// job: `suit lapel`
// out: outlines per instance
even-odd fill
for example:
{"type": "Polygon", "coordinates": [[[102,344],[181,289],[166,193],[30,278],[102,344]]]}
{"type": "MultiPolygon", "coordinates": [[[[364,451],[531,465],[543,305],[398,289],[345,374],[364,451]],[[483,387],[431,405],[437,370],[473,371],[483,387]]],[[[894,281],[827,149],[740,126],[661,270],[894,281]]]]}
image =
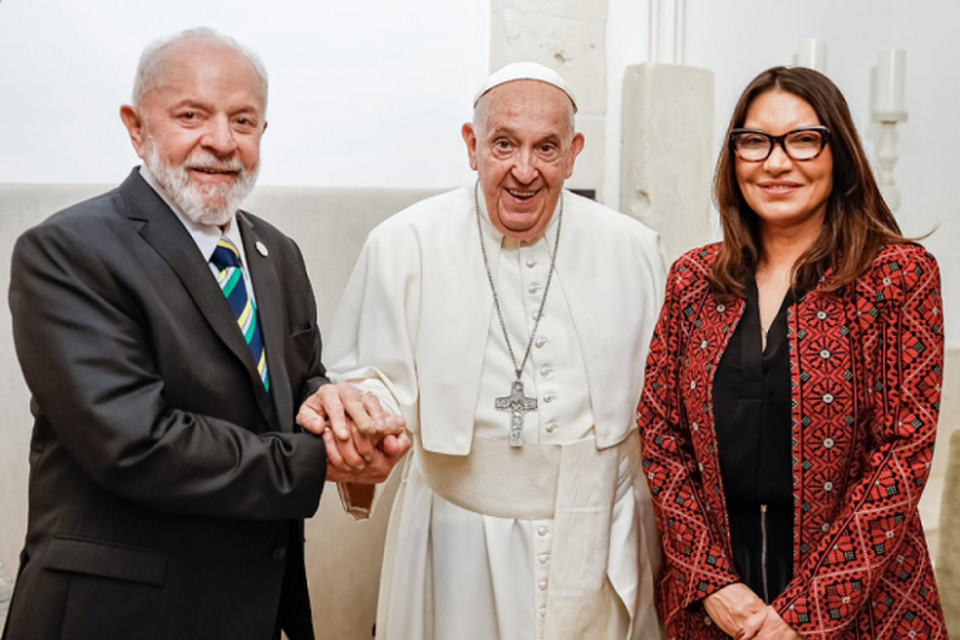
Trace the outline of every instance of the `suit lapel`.
{"type": "Polygon", "coordinates": [[[129,219],[143,221],[138,231],[144,239],[172,268],[206,320],[217,335],[227,346],[247,372],[252,382],[261,409],[274,430],[278,430],[278,425],[268,396],[261,382],[247,345],[232,313],[208,266],[185,227],[157,193],[146,183],[136,169],[120,187],[129,219]]]}
{"type": "Polygon", "coordinates": [[[277,431],[292,431],[292,423],[285,417],[292,416],[294,411],[291,388],[287,376],[284,354],[284,329],[286,322],[276,259],[280,248],[268,245],[268,240],[259,235],[251,217],[240,211],[237,218],[243,241],[247,264],[253,284],[261,329],[266,349],[268,367],[271,383],[269,388],[274,402],[270,404],[266,392],[262,394],[270,407],[275,408],[274,426],[277,431]]]}

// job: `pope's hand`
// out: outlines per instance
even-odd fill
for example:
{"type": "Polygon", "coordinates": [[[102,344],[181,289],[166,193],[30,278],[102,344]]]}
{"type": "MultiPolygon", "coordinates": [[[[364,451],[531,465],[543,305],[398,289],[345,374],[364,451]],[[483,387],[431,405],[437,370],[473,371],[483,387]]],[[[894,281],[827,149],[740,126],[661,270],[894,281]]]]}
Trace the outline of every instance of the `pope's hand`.
{"type": "MultiPolygon", "coordinates": [[[[411,440],[405,431],[397,435],[386,435],[373,451],[372,458],[361,470],[339,466],[331,459],[327,469],[326,479],[331,482],[338,482],[368,484],[374,484],[386,481],[394,467],[411,448],[411,440]]],[[[328,458],[330,449],[328,444],[328,458]]]]}
{"type": "Polygon", "coordinates": [[[382,407],[374,394],[361,392],[350,384],[329,384],[321,387],[302,404],[297,416],[297,423],[305,430],[323,437],[327,448],[327,454],[332,464],[346,472],[360,473],[373,462],[384,464],[383,453],[389,459],[397,449],[403,449],[404,454],[409,447],[398,444],[397,439],[401,434],[405,434],[405,421],[402,417],[389,415],[382,407]],[[383,443],[388,436],[391,440],[383,443]],[[382,450],[377,454],[378,446],[382,450]]]}

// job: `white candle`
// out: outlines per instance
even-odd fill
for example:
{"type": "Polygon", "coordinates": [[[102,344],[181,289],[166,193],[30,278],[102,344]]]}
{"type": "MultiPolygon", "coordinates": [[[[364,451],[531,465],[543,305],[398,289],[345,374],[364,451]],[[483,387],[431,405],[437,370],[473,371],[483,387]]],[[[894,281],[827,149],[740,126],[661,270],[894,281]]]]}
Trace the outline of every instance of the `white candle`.
{"type": "Polygon", "coordinates": [[[795,65],[813,69],[826,74],[827,64],[827,43],[825,40],[813,38],[800,40],[798,47],[798,51],[795,57],[795,65]]]}
{"type": "Polygon", "coordinates": [[[881,51],[878,58],[876,90],[874,98],[874,112],[880,114],[902,114],[906,112],[905,99],[905,77],[906,51],[902,49],[891,49],[881,51]]]}

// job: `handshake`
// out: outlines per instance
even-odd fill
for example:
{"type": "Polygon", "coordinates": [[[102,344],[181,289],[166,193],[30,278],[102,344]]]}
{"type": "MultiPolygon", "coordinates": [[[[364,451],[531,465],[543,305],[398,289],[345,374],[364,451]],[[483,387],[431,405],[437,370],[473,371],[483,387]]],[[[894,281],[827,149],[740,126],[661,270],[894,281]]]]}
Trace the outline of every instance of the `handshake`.
{"type": "Polygon", "coordinates": [[[394,467],[411,447],[411,441],[406,431],[406,422],[403,417],[389,415],[382,407],[374,393],[361,392],[349,383],[323,385],[302,404],[297,416],[297,423],[306,431],[322,437],[326,446],[328,461],[327,480],[334,482],[373,484],[385,481],[394,467]]]}

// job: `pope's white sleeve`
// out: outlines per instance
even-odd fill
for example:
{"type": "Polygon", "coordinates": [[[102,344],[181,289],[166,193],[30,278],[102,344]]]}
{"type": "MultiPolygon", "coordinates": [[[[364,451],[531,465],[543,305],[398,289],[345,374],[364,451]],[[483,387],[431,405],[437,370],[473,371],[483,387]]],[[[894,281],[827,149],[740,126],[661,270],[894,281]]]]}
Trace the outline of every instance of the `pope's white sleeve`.
{"type": "MultiPolygon", "coordinates": [[[[415,357],[420,308],[420,269],[419,248],[410,230],[387,222],[370,233],[328,328],[326,339],[326,359],[329,365],[328,375],[337,382],[349,382],[361,390],[373,392],[387,411],[405,417],[408,430],[415,433],[419,431],[418,390],[415,357]]],[[[342,503],[347,512],[356,519],[368,518],[379,491],[351,491],[350,485],[340,485],[339,490],[342,503]]]]}

